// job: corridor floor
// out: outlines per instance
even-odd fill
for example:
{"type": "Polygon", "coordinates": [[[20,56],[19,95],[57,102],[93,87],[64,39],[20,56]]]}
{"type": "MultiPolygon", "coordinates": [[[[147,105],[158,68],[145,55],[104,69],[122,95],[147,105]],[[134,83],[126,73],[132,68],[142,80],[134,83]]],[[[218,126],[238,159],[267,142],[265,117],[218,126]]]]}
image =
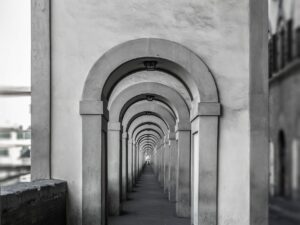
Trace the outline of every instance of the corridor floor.
{"type": "Polygon", "coordinates": [[[120,216],[112,217],[109,218],[108,223],[110,225],[190,225],[190,219],[176,217],[175,212],[175,204],[168,201],[166,194],[163,193],[163,190],[160,186],[150,166],[145,166],[142,174],[137,182],[133,192],[130,193],[127,201],[123,203],[123,208],[122,212],[120,216]]]}

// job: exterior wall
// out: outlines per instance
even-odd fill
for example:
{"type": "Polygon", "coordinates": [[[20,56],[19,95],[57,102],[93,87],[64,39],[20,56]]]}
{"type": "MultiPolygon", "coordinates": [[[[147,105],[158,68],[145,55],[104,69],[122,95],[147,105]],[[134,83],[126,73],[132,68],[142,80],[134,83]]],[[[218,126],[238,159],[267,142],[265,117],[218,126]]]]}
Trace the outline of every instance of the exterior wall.
{"type": "MultiPolygon", "coordinates": [[[[300,104],[299,100],[300,94],[300,62],[297,62],[293,68],[287,71],[282,72],[270,81],[270,141],[274,147],[275,159],[274,184],[272,184],[275,190],[275,196],[279,188],[279,175],[278,162],[279,158],[278,154],[279,148],[279,143],[278,136],[281,129],[285,134],[286,152],[286,183],[285,185],[287,193],[286,197],[297,199],[300,195],[300,190],[299,186],[300,182],[300,176],[297,180],[298,188],[294,191],[292,185],[293,181],[292,177],[293,173],[293,165],[295,165],[293,158],[293,148],[298,148],[296,149],[299,153],[299,145],[295,146],[295,142],[300,142],[300,104]]],[[[298,177],[300,174],[300,168],[298,165],[298,177]]],[[[299,162],[300,158],[298,157],[297,161],[299,162]]]]}
{"type": "Polygon", "coordinates": [[[300,6],[300,1],[283,0],[281,7],[279,1],[269,1],[269,14],[270,28],[272,36],[269,41],[270,43],[270,78],[269,85],[270,89],[269,106],[269,122],[270,162],[270,195],[273,196],[283,195],[286,199],[299,199],[300,191],[299,185],[300,185],[299,149],[300,131],[300,105],[299,101],[300,93],[300,62],[299,58],[300,54],[300,34],[299,30],[300,20],[299,16],[300,6]],[[285,161],[280,154],[280,131],[284,135],[285,149],[285,161]],[[280,163],[284,160],[285,168],[285,178],[284,182],[280,182],[280,163]],[[279,192],[282,189],[286,190],[284,194],[279,192]],[[282,63],[283,59],[286,62],[282,63]]]}
{"type": "Polygon", "coordinates": [[[125,2],[120,0],[113,1],[77,0],[51,0],[51,51],[52,63],[51,67],[52,85],[51,108],[52,112],[51,125],[51,174],[53,178],[67,180],[69,188],[69,198],[68,223],[76,225],[81,223],[82,152],[82,119],[79,113],[79,104],[85,79],[94,62],[107,51],[118,44],[132,39],[148,37],[156,37],[178,42],[195,51],[206,63],[214,75],[218,86],[220,98],[223,108],[223,115],[220,120],[219,155],[219,185],[218,196],[219,200],[218,219],[220,225],[245,225],[250,223],[249,213],[250,201],[250,157],[249,88],[249,41],[249,1],[225,1],[221,0],[199,1],[174,0],[158,1],[143,1],[129,0],[125,2]]]}
{"type": "Polygon", "coordinates": [[[21,183],[14,185],[3,187],[1,187],[0,199],[1,201],[0,220],[2,225],[24,225],[22,224],[31,225],[66,225],[66,183],[58,180],[39,180],[29,183],[21,183]]]}

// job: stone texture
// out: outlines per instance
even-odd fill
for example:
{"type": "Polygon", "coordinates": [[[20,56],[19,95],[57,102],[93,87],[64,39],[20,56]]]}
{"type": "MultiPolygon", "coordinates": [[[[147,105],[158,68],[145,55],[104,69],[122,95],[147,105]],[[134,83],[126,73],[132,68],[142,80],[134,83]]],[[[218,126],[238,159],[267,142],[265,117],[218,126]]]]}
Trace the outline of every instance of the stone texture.
{"type": "Polygon", "coordinates": [[[246,225],[250,223],[250,164],[250,142],[250,125],[249,98],[250,78],[249,45],[250,41],[249,28],[249,11],[250,1],[225,1],[221,0],[203,1],[167,0],[163,2],[128,0],[125,5],[122,0],[110,1],[103,0],[99,1],[91,0],[84,1],[76,0],[53,0],[51,10],[52,17],[51,21],[52,29],[51,39],[52,49],[52,117],[51,121],[52,131],[51,172],[54,177],[68,180],[70,189],[70,206],[68,210],[69,224],[81,224],[82,196],[77,193],[82,193],[82,139],[81,118],[78,111],[78,103],[81,98],[84,82],[90,69],[97,59],[114,46],[126,41],[138,38],[153,37],[162,38],[180,43],[191,49],[204,60],[214,75],[218,88],[223,109],[223,115],[220,121],[218,180],[218,220],[220,224],[246,225]]]}
{"type": "Polygon", "coordinates": [[[0,214],[2,225],[66,225],[66,198],[67,186],[66,182],[57,180],[35,180],[37,181],[26,183],[19,183],[19,184],[1,187],[0,197],[1,199],[1,209],[0,214]]]}
{"type": "Polygon", "coordinates": [[[31,96],[32,106],[31,110],[32,144],[32,153],[31,157],[32,167],[31,173],[32,179],[49,179],[51,175],[50,164],[51,159],[50,150],[51,142],[50,138],[51,132],[51,124],[50,119],[51,115],[51,105],[50,101],[51,95],[51,83],[50,48],[50,5],[49,0],[32,0],[31,3],[31,60],[31,83],[32,91],[31,96]]]}

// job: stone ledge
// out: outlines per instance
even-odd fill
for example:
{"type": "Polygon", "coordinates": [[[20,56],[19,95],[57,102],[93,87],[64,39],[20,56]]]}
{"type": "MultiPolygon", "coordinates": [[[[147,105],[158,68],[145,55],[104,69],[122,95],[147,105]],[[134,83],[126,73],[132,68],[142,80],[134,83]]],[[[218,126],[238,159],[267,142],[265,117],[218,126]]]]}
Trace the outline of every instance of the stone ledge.
{"type": "Polygon", "coordinates": [[[1,191],[0,195],[1,201],[1,219],[2,225],[11,225],[9,224],[19,225],[24,224],[29,225],[33,224],[37,225],[41,224],[54,225],[65,225],[66,219],[66,201],[67,183],[60,180],[36,180],[32,182],[22,183],[1,187],[1,191]]]}

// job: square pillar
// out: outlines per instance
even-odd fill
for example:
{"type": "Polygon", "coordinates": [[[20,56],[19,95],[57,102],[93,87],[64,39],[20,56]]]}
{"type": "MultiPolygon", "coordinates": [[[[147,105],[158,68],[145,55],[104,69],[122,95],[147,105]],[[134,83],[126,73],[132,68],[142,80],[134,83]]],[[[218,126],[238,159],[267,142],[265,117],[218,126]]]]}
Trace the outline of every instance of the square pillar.
{"type": "Polygon", "coordinates": [[[189,130],[178,130],[176,134],[178,141],[178,150],[176,175],[177,179],[176,188],[176,195],[177,199],[176,206],[176,212],[177,216],[182,217],[189,217],[190,215],[190,137],[191,131],[189,130]]]}
{"type": "Polygon", "coordinates": [[[133,155],[132,160],[132,177],[133,175],[132,179],[133,185],[134,186],[136,182],[136,143],[134,140],[132,143],[132,157],[133,155]]]}
{"type": "Polygon", "coordinates": [[[133,158],[132,149],[132,140],[130,136],[128,138],[128,153],[127,151],[128,157],[128,184],[127,182],[128,186],[128,190],[129,192],[132,191],[133,187],[133,173],[132,162],[133,158]]]}
{"type": "Polygon", "coordinates": [[[106,225],[107,218],[106,205],[106,201],[107,191],[106,186],[107,176],[106,178],[107,159],[106,155],[107,149],[107,118],[105,114],[103,114],[103,106],[101,101],[87,101],[80,101],[80,113],[82,117],[82,190],[82,225],[106,225]]]}
{"type": "Polygon", "coordinates": [[[169,150],[170,152],[169,147],[169,142],[167,138],[164,142],[164,192],[167,193],[169,188],[169,169],[170,157],[169,150]]]}
{"type": "Polygon", "coordinates": [[[269,167],[268,130],[268,79],[268,20],[268,0],[249,0],[250,8],[250,22],[249,24],[250,28],[249,32],[250,36],[250,58],[250,65],[249,72],[250,76],[249,93],[250,99],[249,103],[250,135],[250,217],[250,225],[268,225],[268,203],[269,167]]]}
{"type": "Polygon", "coordinates": [[[140,176],[144,165],[144,157],[145,159],[144,153],[142,150],[139,154],[139,174],[140,176]]]}
{"type": "Polygon", "coordinates": [[[195,118],[191,127],[197,127],[192,136],[193,144],[193,184],[192,191],[193,189],[192,216],[192,220],[194,225],[208,224],[217,225],[217,187],[218,167],[217,163],[218,149],[217,137],[218,137],[218,116],[200,116],[195,118]],[[209,133],[209,135],[202,135],[209,133]]]}
{"type": "Polygon", "coordinates": [[[51,179],[51,54],[50,39],[51,35],[50,28],[50,0],[32,0],[31,3],[31,84],[32,88],[31,99],[31,117],[32,137],[31,144],[32,142],[31,150],[31,180],[40,179],[51,179]]]}
{"type": "Polygon", "coordinates": [[[135,175],[137,180],[139,176],[139,157],[140,151],[139,150],[139,146],[140,145],[136,144],[136,172],[135,175]]]}
{"type": "Polygon", "coordinates": [[[128,166],[128,161],[127,156],[128,158],[127,151],[127,133],[123,133],[122,136],[122,200],[126,200],[127,198],[127,189],[128,181],[127,183],[128,166]]]}
{"type": "Polygon", "coordinates": [[[120,137],[120,123],[118,122],[109,122],[108,125],[108,152],[107,150],[108,159],[107,163],[108,169],[108,174],[107,178],[108,182],[108,211],[109,215],[115,216],[120,214],[120,201],[121,189],[120,191],[121,183],[121,173],[120,175],[121,167],[121,160],[120,137]]]}
{"type": "Polygon", "coordinates": [[[170,142],[170,148],[169,146],[170,154],[170,182],[169,195],[169,199],[171,202],[175,202],[176,200],[176,184],[177,179],[176,174],[177,156],[178,156],[177,149],[177,141],[174,139],[172,139],[168,142],[170,142]]]}

